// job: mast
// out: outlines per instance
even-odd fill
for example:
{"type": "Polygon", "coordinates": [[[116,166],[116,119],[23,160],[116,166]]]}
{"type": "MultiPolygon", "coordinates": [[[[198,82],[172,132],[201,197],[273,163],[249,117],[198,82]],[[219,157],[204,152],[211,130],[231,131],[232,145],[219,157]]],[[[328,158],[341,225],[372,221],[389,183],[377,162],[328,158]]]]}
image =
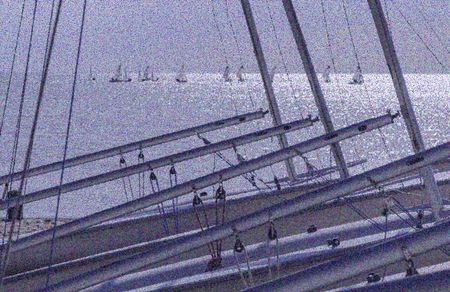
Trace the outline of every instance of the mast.
{"type": "MultiPolygon", "coordinates": [[[[241,0],[241,4],[244,12],[247,24],[248,29],[252,40],[255,57],[256,57],[260,72],[263,81],[271,115],[273,119],[273,125],[277,126],[283,123],[282,122],[280,111],[276,99],[272,85],[272,81],[270,77],[264,55],[257,31],[256,25],[254,21],[250,4],[248,0],[241,0]]],[[[295,180],[296,173],[292,158],[285,160],[285,162],[289,178],[292,180],[295,180]]],[[[288,142],[286,137],[287,136],[283,134],[278,136],[278,140],[281,148],[283,149],[288,147],[288,142]]]]}
{"type": "MultiPolygon", "coordinates": [[[[322,92],[307,46],[300,26],[291,0],[282,0],[287,18],[289,22],[303,65],[308,78],[318,111],[320,119],[327,133],[333,132],[334,128],[323,93],[322,92]]],[[[331,149],[335,160],[338,167],[341,179],[349,176],[349,174],[342,151],[339,144],[337,143],[331,145],[331,149]]]]}
{"type": "MultiPolygon", "coordinates": [[[[383,51],[394,85],[396,93],[400,106],[400,110],[405,122],[408,133],[415,153],[425,150],[425,146],[410,98],[409,94],[399,61],[395,49],[392,37],[379,0],[368,0],[369,5],[383,51]]],[[[434,177],[431,167],[425,167],[421,172],[427,194],[434,213],[435,219],[439,219],[442,208],[442,198],[434,177]]]]}

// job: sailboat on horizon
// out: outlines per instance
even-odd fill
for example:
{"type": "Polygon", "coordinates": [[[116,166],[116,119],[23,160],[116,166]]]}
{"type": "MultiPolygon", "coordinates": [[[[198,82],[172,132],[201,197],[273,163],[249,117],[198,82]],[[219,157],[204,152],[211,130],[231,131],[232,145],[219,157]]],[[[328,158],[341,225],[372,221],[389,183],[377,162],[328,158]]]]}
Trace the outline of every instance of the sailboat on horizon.
{"type": "Polygon", "coordinates": [[[109,81],[110,82],[116,83],[117,82],[131,82],[131,78],[128,77],[127,68],[125,67],[122,71],[122,64],[119,64],[116,71],[114,75],[109,81]]]}
{"type": "Polygon", "coordinates": [[[185,66],[186,65],[182,64],[180,70],[179,70],[175,79],[177,82],[182,83],[186,83],[187,81],[187,77],[185,71],[185,66]]]}
{"type": "Polygon", "coordinates": [[[330,73],[331,75],[331,67],[328,65],[325,70],[322,76],[325,83],[327,83],[331,82],[330,73]]]}
{"type": "Polygon", "coordinates": [[[243,74],[244,67],[245,66],[241,65],[236,74],[238,81],[241,82],[245,81],[243,74]]]}
{"type": "Polygon", "coordinates": [[[232,80],[232,79],[230,75],[230,67],[227,65],[225,68],[223,75],[223,78],[225,82],[231,82],[232,80]]]}
{"type": "Polygon", "coordinates": [[[154,82],[159,80],[159,78],[155,76],[153,72],[152,71],[149,77],[150,67],[148,66],[146,66],[143,72],[143,76],[138,79],[142,82],[148,81],[152,81],[154,82]]]}
{"type": "Polygon", "coordinates": [[[358,65],[356,69],[356,71],[353,76],[352,79],[349,83],[350,84],[359,85],[364,83],[364,81],[361,69],[359,65],[358,65]]]}
{"type": "Polygon", "coordinates": [[[92,71],[92,67],[90,67],[89,70],[89,79],[87,80],[92,81],[96,81],[96,78],[92,71]]]}

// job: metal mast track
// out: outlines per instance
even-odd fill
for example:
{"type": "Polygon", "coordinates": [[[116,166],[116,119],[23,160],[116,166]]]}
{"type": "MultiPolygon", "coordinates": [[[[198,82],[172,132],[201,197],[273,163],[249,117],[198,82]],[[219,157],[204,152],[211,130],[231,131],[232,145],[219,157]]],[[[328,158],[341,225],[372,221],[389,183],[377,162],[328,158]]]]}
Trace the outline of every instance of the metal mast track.
{"type": "MultiPolygon", "coordinates": [[[[242,163],[236,166],[221,170],[210,174],[178,185],[147,196],[104,210],[56,227],[55,235],[58,237],[113,219],[130,213],[192,192],[230,179],[249,172],[274,164],[296,156],[337,142],[384,126],[393,123],[393,119],[398,115],[387,114],[376,118],[369,119],[352,125],[328,134],[323,135],[301,143],[296,144],[288,148],[276,151],[242,163]]],[[[11,246],[11,251],[17,251],[46,241],[51,239],[53,234],[53,230],[47,230],[15,241],[11,246]]],[[[18,200],[11,200],[10,203],[17,202],[21,202],[18,200]]]]}
{"type": "MultiPolygon", "coordinates": [[[[303,35],[295,10],[291,0],[282,0],[287,18],[291,28],[304,68],[306,74],[311,88],[318,111],[320,119],[324,127],[326,133],[334,132],[334,127],[332,121],[316,72],[307,47],[306,41],[303,35]]],[[[331,145],[331,149],[339,171],[340,177],[345,178],[349,176],[349,174],[342,150],[339,144],[336,143],[331,145]]]]}
{"type": "MultiPolygon", "coordinates": [[[[170,133],[123,145],[71,158],[65,161],[65,167],[71,167],[86,163],[95,161],[130,152],[173,141],[208,132],[236,125],[263,118],[268,112],[260,110],[253,112],[244,114],[212,122],[186,129],[181,130],[176,132],[170,133]]],[[[26,178],[55,171],[60,170],[62,166],[62,161],[52,163],[27,170],[26,178]]],[[[0,184],[6,183],[10,180],[14,181],[21,178],[22,172],[17,172],[11,175],[13,176],[5,175],[0,177],[0,184]]]]}
{"type": "Polygon", "coordinates": [[[418,255],[439,247],[450,243],[450,238],[448,233],[450,226],[450,219],[447,219],[433,226],[399,238],[395,238],[391,239],[386,242],[375,245],[356,252],[351,252],[342,256],[338,259],[295,273],[247,290],[248,291],[316,291],[327,286],[378,268],[404,260],[408,260],[405,255],[405,248],[410,256],[418,255]]]}
{"type": "MultiPolygon", "coordinates": [[[[250,2],[247,0],[241,0],[241,3],[246,20],[247,25],[252,42],[255,56],[256,57],[259,69],[263,82],[268,102],[271,115],[273,119],[273,125],[276,126],[282,124],[282,121],[280,112],[275,95],[272,85],[272,81],[268,70],[264,55],[260,41],[255,22],[253,18],[250,2]]],[[[295,180],[296,176],[295,167],[291,158],[285,160],[287,170],[290,180],[295,180]]],[[[281,133],[278,137],[280,148],[283,149],[288,147],[288,142],[286,136],[281,133]]]]}
{"type": "MultiPolygon", "coordinates": [[[[243,231],[265,224],[272,220],[300,212],[332,199],[372,186],[374,182],[379,183],[413,171],[422,168],[447,157],[450,149],[450,143],[446,143],[433,148],[343,180],[339,182],[293,198],[231,221],[224,224],[212,227],[202,232],[178,238],[166,243],[162,246],[157,246],[147,251],[102,267],[92,272],[88,272],[49,287],[53,290],[77,290],[89,287],[99,283],[137,270],[207,244],[213,241],[223,239],[243,231]]],[[[449,220],[444,223],[406,237],[402,240],[390,242],[391,252],[385,257],[377,253],[369,259],[364,253],[359,257],[352,256],[352,260],[358,260],[364,257],[366,262],[370,260],[382,265],[383,259],[390,258],[389,263],[401,260],[398,249],[401,244],[407,244],[412,254],[418,253],[441,246],[449,241],[448,234],[449,220]]],[[[332,266],[336,269],[346,267],[345,271],[334,271],[335,275],[347,276],[350,271],[359,273],[361,265],[341,264],[332,266]]],[[[309,274],[319,276],[323,281],[327,281],[327,277],[318,272],[309,274]]],[[[308,285],[309,281],[301,281],[303,285],[308,285]]]]}
{"type": "Polygon", "coordinates": [[[0,210],[4,210],[10,207],[51,197],[57,195],[59,191],[63,193],[69,192],[92,186],[128,176],[136,174],[181,162],[187,160],[192,159],[234,147],[265,139],[283,133],[289,132],[310,126],[319,119],[308,118],[275,127],[262,130],[204,146],[184,151],[179,153],[123,168],[109,172],[86,178],[50,188],[30,193],[17,199],[11,199],[0,202],[0,210]]]}
{"type": "MultiPolygon", "coordinates": [[[[399,61],[397,56],[392,37],[379,0],[368,0],[369,5],[386,61],[388,67],[392,78],[396,93],[400,106],[400,110],[406,125],[407,130],[415,153],[425,150],[425,146],[415,114],[409,95],[409,94],[399,61]]],[[[420,170],[422,175],[426,191],[436,219],[440,218],[439,214],[442,208],[442,199],[434,177],[431,166],[420,170]]]]}

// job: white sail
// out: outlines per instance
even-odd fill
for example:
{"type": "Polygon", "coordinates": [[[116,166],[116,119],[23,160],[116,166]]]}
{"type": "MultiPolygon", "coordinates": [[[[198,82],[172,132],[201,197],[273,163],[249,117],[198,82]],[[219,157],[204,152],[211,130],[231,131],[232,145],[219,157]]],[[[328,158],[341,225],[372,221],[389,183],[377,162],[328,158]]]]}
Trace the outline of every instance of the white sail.
{"type": "Polygon", "coordinates": [[[153,81],[158,81],[159,79],[159,78],[155,76],[153,72],[151,74],[150,80],[153,81]]]}
{"type": "Polygon", "coordinates": [[[91,81],[95,81],[96,79],[92,71],[92,67],[90,67],[89,70],[89,80],[91,81]]]}
{"type": "Polygon", "coordinates": [[[236,75],[239,82],[240,80],[240,82],[244,81],[243,72],[244,66],[241,65],[236,75]]]}
{"type": "Polygon", "coordinates": [[[185,71],[185,66],[186,65],[182,64],[180,69],[176,77],[176,81],[179,82],[187,82],[187,77],[185,71]]]}
{"type": "Polygon", "coordinates": [[[143,73],[143,78],[144,80],[148,80],[149,78],[149,66],[146,66],[143,73]]]}
{"type": "Polygon", "coordinates": [[[331,67],[329,66],[327,66],[323,74],[323,76],[324,82],[328,83],[331,82],[330,73],[331,75],[331,67]]]}
{"type": "Polygon", "coordinates": [[[232,80],[231,76],[230,75],[230,70],[229,66],[226,66],[223,76],[224,81],[227,82],[231,82],[232,80]]]}
{"type": "Polygon", "coordinates": [[[271,77],[271,81],[273,82],[275,77],[277,66],[273,66],[270,77],[271,77]]]}
{"type": "Polygon", "coordinates": [[[128,81],[129,80],[128,75],[128,71],[126,66],[124,69],[123,75],[123,79],[124,81],[128,81]]]}
{"type": "Polygon", "coordinates": [[[122,66],[123,65],[119,64],[115,74],[113,78],[113,79],[120,80],[122,75],[122,66]]]}

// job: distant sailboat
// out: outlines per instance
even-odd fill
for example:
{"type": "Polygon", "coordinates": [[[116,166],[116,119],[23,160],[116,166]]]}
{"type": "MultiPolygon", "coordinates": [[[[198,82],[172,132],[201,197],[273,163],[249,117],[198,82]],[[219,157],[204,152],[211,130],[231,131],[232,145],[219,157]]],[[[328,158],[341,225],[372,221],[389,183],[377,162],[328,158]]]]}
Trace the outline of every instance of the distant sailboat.
{"type": "Polygon", "coordinates": [[[141,81],[143,80],[141,72],[141,70],[139,70],[138,73],[138,80],[141,81]]]}
{"type": "Polygon", "coordinates": [[[245,66],[241,65],[236,75],[239,82],[243,82],[245,80],[243,76],[243,73],[244,67],[245,66]]]}
{"type": "Polygon", "coordinates": [[[92,67],[90,67],[89,70],[89,81],[96,81],[96,78],[92,72],[92,67]]]}
{"type": "Polygon", "coordinates": [[[360,66],[357,66],[357,68],[355,74],[354,74],[351,82],[349,83],[352,84],[360,84],[364,83],[364,81],[360,66]]]}
{"type": "Polygon", "coordinates": [[[273,82],[275,77],[277,66],[273,66],[270,77],[271,77],[271,81],[273,82]]]}
{"type": "Polygon", "coordinates": [[[224,81],[227,82],[231,82],[232,80],[231,76],[230,75],[230,70],[229,66],[226,66],[223,76],[224,81]]]}
{"type": "Polygon", "coordinates": [[[176,77],[176,81],[182,83],[188,82],[187,81],[187,77],[185,71],[185,66],[186,65],[182,64],[180,69],[176,77]]]}
{"type": "Polygon", "coordinates": [[[149,66],[146,66],[146,68],[144,70],[142,78],[140,78],[140,81],[152,81],[154,82],[159,80],[159,78],[154,76],[154,73],[152,72],[150,77],[149,75],[149,66]]]}
{"type": "Polygon", "coordinates": [[[128,78],[127,69],[123,70],[123,73],[122,70],[122,66],[120,63],[114,75],[109,81],[112,82],[130,82],[131,80],[131,78],[128,78]]]}
{"type": "Polygon", "coordinates": [[[325,70],[323,74],[324,83],[325,82],[327,83],[331,82],[330,73],[331,75],[331,67],[328,65],[325,70]]]}

